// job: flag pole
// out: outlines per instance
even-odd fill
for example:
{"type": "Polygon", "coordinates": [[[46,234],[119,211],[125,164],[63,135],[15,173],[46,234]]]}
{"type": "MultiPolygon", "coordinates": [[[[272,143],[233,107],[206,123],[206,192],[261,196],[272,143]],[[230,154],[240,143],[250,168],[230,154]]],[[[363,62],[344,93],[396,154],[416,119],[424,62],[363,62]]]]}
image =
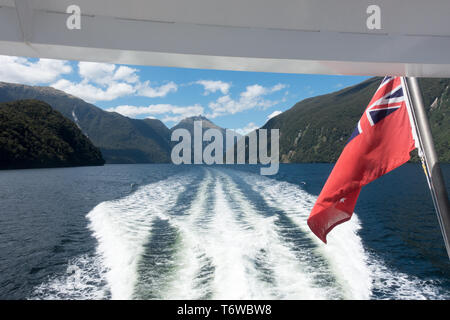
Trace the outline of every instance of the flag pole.
{"type": "Polygon", "coordinates": [[[449,200],[445,183],[434,146],[433,140],[430,127],[424,106],[420,89],[416,77],[405,77],[403,82],[408,100],[413,123],[410,124],[415,127],[419,148],[419,153],[431,193],[448,256],[450,260],[450,209],[449,200]]]}

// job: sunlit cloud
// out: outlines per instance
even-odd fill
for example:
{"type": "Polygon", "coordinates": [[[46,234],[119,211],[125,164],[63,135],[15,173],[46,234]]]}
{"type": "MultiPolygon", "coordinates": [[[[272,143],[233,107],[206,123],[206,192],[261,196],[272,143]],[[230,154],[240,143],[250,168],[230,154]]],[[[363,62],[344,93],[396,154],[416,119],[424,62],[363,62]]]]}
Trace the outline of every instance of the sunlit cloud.
{"type": "Polygon", "coordinates": [[[190,106],[178,106],[170,104],[152,104],[154,105],[142,106],[123,105],[111,108],[105,110],[111,112],[116,112],[128,117],[135,117],[139,116],[150,117],[157,115],[162,115],[162,120],[166,122],[170,122],[171,121],[176,122],[181,120],[187,117],[196,116],[203,114],[204,110],[202,106],[197,104],[190,106]]]}
{"type": "Polygon", "coordinates": [[[124,83],[114,82],[108,85],[105,89],[97,87],[85,81],[79,82],[72,82],[65,79],[61,79],[51,85],[52,88],[58,89],[87,101],[93,103],[97,101],[111,101],[123,96],[129,95],[134,92],[134,88],[128,83],[124,83]]]}
{"type": "Polygon", "coordinates": [[[247,110],[255,108],[263,109],[264,110],[279,103],[281,101],[271,100],[264,97],[268,95],[284,89],[287,86],[283,84],[278,84],[272,87],[266,87],[256,84],[255,85],[247,86],[245,91],[242,92],[237,100],[232,98],[228,95],[221,96],[217,100],[212,102],[208,105],[211,111],[207,116],[213,118],[229,114],[235,114],[247,110]]]}
{"type": "Polygon", "coordinates": [[[72,68],[67,61],[47,59],[39,59],[36,61],[31,61],[26,58],[7,56],[0,55],[0,81],[17,83],[34,85],[39,84],[47,84],[52,82],[64,75],[72,72],[72,68]]]}
{"type": "Polygon", "coordinates": [[[235,131],[241,135],[245,135],[259,128],[255,123],[251,122],[242,128],[238,128],[233,130],[235,131]]]}
{"type": "Polygon", "coordinates": [[[173,82],[170,82],[166,84],[159,86],[151,87],[149,81],[145,81],[144,83],[141,83],[136,86],[136,91],[137,95],[151,98],[160,97],[164,97],[168,95],[168,94],[172,92],[176,92],[178,90],[178,86],[173,82]]]}
{"type": "Polygon", "coordinates": [[[207,80],[200,80],[195,82],[195,83],[203,86],[204,88],[204,95],[207,95],[211,93],[215,93],[215,92],[219,91],[223,94],[227,94],[228,93],[231,86],[231,83],[221,81],[207,80]]]}
{"type": "Polygon", "coordinates": [[[272,118],[277,116],[283,112],[279,110],[273,112],[267,116],[267,120],[273,119],[272,118]]]}

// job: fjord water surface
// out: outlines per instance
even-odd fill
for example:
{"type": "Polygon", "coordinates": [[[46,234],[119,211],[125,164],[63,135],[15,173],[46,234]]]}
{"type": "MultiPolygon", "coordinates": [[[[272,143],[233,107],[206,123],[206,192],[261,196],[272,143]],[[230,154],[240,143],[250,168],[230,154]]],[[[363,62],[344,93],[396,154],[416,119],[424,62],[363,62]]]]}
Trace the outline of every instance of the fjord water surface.
{"type": "MultiPolygon", "coordinates": [[[[333,230],[328,237],[328,245],[323,244],[307,229],[306,220],[316,198],[333,166],[326,164],[282,164],[279,173],[272,177],[260,176],[257,166],[178,166],[162,164],[143,165],[107,165],[103,167],[91,167],[1,171],[0,176],[0,298],[7,299],[450,299],[450,267],[423,173],[419,165],[407,164],[364,188],[352,219],[333,230]]],[[[446,181],[450,181],[450,166],[444,166],[446,181]]]]}

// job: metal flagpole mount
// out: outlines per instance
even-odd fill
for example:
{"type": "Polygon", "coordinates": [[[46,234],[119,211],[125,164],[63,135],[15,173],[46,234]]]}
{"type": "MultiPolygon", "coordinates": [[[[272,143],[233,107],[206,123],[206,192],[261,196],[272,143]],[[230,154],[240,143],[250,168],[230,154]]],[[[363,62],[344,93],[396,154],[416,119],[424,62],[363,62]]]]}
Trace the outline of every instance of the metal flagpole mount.
{"type": "Polygon", "coordinates": [[[416,137],[419,148],[419,155],[421,158],[433,200],[448,256],[450,260],[450,207],[449,200],[445,183],[434,146],[433,140],[429,123],[424,106],[420,89],[417,79],[414,77],[405,77],[403,82],[406,92],[407,102],[409,106],[412,123],[411,124],[416,131],[416,137]]]}

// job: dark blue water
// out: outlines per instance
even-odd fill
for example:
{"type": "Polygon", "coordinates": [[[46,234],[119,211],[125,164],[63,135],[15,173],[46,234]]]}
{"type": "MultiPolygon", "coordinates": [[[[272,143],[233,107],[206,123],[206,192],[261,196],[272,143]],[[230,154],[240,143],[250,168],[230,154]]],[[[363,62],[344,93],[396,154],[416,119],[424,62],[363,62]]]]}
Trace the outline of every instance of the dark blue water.
{"type": "MultiPolygon", "coordinates": [[[[332,167],[324,164],[290,164],[281,166],[277,176],[261,177],[256,166],[235,166],[111,165],[97,167],[1,171],[0,176],[0,299],[70,299],[149,298],[172,299],[244,298],[395,299],[450,299],[450,267],[424,176],[419,165],[407,164],[364,188],[359,198],[354,219],[338,227],[330,234],[329,245],[324,246],[306,229],[305,220],[332,167]]],[[[450,166],[443,166],[446,181],[450,181],[450,166]]]]}

